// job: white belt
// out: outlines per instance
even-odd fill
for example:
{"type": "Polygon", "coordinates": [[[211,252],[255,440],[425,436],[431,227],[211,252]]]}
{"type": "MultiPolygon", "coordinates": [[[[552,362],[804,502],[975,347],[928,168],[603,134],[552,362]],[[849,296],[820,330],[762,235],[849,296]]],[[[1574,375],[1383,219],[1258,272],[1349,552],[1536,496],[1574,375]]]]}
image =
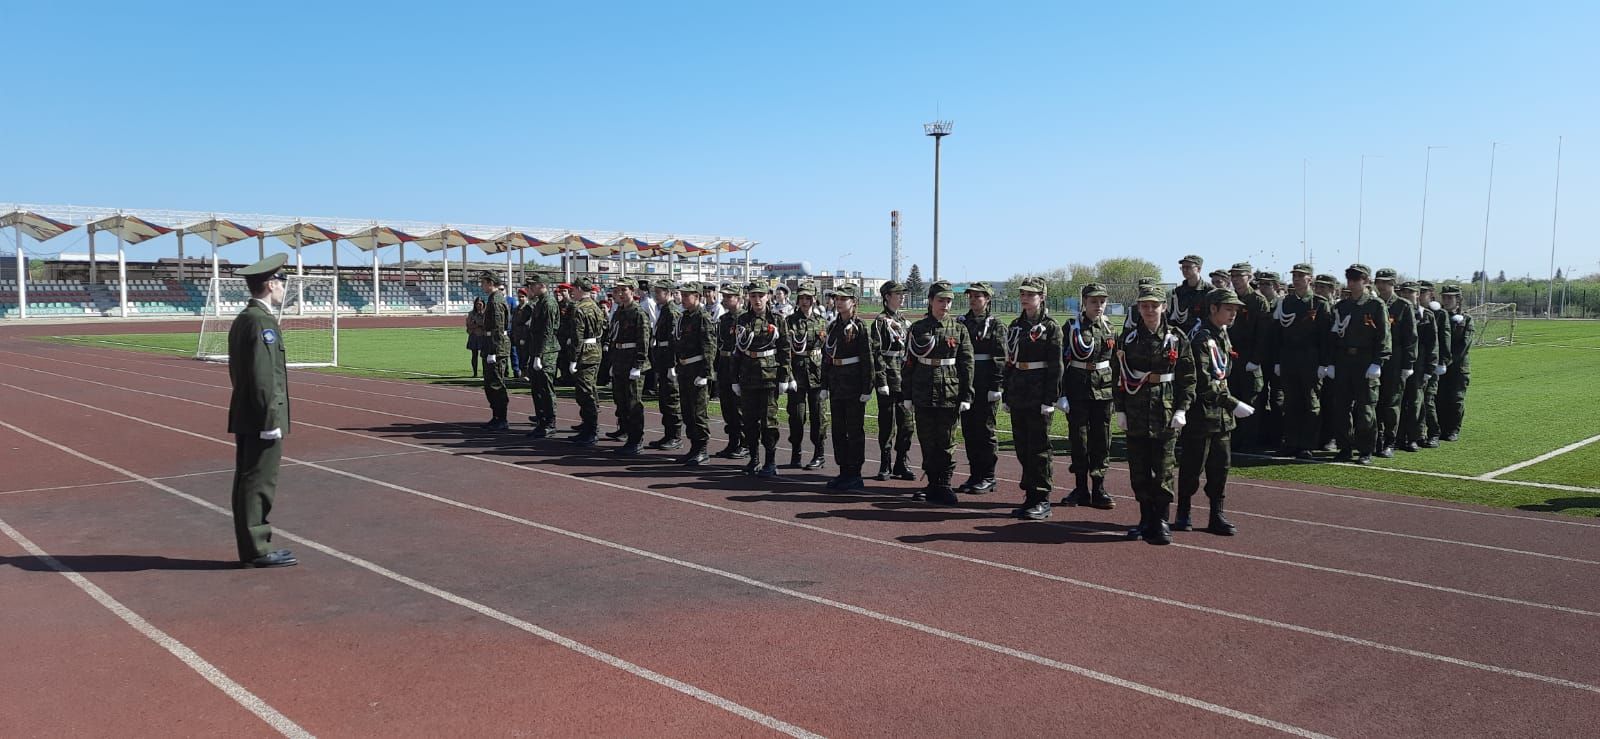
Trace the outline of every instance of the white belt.
{"type": "Polygon", "coordinates": [[[856,364],[860,362],[861,358],[857,356],[856,357],[840,358],[831,359],[832,366],[846,366],[856,364]]]}
{"type": "Polygon", "coordinates": [[[974,354],[973,358],[975,362],[976,361],[992,361],[993,359],[992,355],[988,354],[974,354]]]}
{"type": "Polygon", "coordinates": [[[659,347],[668,347],[672,345],[672,341],[658,341],[654,342],[654,346],[659,347]]]}
{"type": "Polygon", "coordinates": [[[885,351],[881,352],[882,356],[886,357],[895,358],[903,357],[906,353],[902,350],[897,351],[885,351]]]}
{"type": "Polygon", "coordinates": [[[956,362],[955,358],[932,358],[916,357],[917,361],[923,365],[932,366],[954,366],[956,362]]]}
{"type": "Polygon", "coordinates": [[[1013,365],[1016,369],[1023,370],[1034,370],[1047,368],[1049,365],[1049,361],[1035,361],[1033,362],[1018,362],[1013,365]]]}
{"type": "Polygon", "coordinates": [[[637,344],[632,342],[625,343],[617,343],[612,345],[612,349],[632,349],[637,347],[637,344]]]}
{"type": "Polygon", "coordinates": [[[1175,375],[1171,373],[1156,375],[1146,373],[1140,376],[1135,370],[1135,378],[1145,384],[1158,384],[1170,382],[1174,379],[1175,375]]]}
{"type": "Polygon", "coordinates": [[[688,358],[681,358],[676,361],[679,366],[697,363],[703,361],[705,355],[698,355],[688,358]]]}
{"type": "Polygon", "coordinates": [[[751,358],[763,358],[775,356],[775,350],[770,349],[763,351],[745,351],[744,353],[751,358]]]}
{"type": "Polygon", "coordinates": [[[598,337],[592,337],[590,338],[583,339],[581,343],[587,345],[598,344],[598,337]]]}
{"type": "Polygon", "coordinates": [[[723,351],[719,351],[719,355],[724,358],[731,358],[734,352],[725,350],[723,351]]]}
{"type": "Polygon", "coordinates": [[[1069,362],[1069,367],[1087,370],[1096,371],[1110,368],[1110,360],[1103,361],[1092,364],[1088,362],[1074,360],[1069,362]]]}

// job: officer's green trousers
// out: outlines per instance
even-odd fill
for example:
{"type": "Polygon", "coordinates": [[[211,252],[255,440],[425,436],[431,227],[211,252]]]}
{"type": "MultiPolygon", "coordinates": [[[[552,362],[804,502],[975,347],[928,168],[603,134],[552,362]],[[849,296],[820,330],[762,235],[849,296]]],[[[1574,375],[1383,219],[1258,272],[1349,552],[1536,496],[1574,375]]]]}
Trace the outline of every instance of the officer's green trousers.
{"type": "Polygon", "coordinates": [[[1464,421],[1467,390],[1470,383],[1470,373],[1460,372],[1453,364],[1441,379],[1437,398],[1441,435],[1459,434],[1464,421]]]}
{"type": "Polygon", "coordinates": [[[859,395],[850,392],[842,395],[836,394],[830,395],[829,402],[833,420],[833,443],[836,462],[842,477],[861,477],[865,451],[864,418],[866,404],[859,401],[859,395]]]}
{"type": "Polygon", "coordinates": [[[1304,365],[1282,364],[1282,373],[1277,379],[1283,391],[1283,408],[1281,416],[1284,444],[1289,451],[1313,450],[1321,446],[1319,439],[1322,423],[1320,411],[1319,385],[1315,363],[1304,365]]]}
{"type": "Polygon", "coordinates": [[[619,429],[623,431],[627,442],[636,443],[641,440],[645,430],[644,425],[645,412],[642,398],[644,379],[631,379],[624,373],[613,378],[613,398],[616,408],[616,417],[619,429]]]}
{"type": "Polygon", "coordinates": [[[676,382],[681,400],[681,413],[687,436],[692,444],[704,447],[709,437],[709,418],[708,414],[709,394],[709,383],[705,386],[695,386],[695,377],[680,373],[676,382]]]}
{"type": "Polygon", "coordinates": [[[232,509],[238,556],[243,563],[268,554],[271,550],[272,529],[268,520],[274,501],[282,450],[282,440],[260,440],[257,434],[236,434],[236,466],[232,491],[232,509]]]}
{"type": "Polygon", "coordinates": [[[1159,511],[1173,502],[1173,473],[1176,436],[1169,434],[1153,438],[1147,437],[1126,437],[1130,484],[1141,506],[1152,506],[1159,511]]]}
{"type": "Polygon", "coordinates": [[[1360,456],[1372,455],[1377,442],[1376,408],[1379,391],[1379,379],[1368,379],[1365,374],[1371,362],[1363,357],[1355,360],[1344,360],[1335,365],[1335,377],[1328,381],[1334,384],[1335,404],[1340,424],[1337,434],[1341,449],[1353,449],[1360,456]]]}
{"type": "Polygon", "coordinates": [[[1104,479],[1108,470],[1112,430],[1113,404],[1111,400],[1071,399],[1068,417],[1071,452],[1070,470],[1076,475],[1083,475],[1095,479],[1104,479]]]}
{"type": "Polygon", "coordinates": [[[948,487],[954,474],[955,466],[954,458],[956,427],[959,422],[959,409],[955,407],[919,407],[914,410],[915,426],[922,453],[922,467],[930,486],[948,487]]]}
{"type": "Polygon", "coordinates": [[[1050,421],[1055,416],[1042,414],[1038,405],[1015,409],[1010,415],[1015,451],[1022,468],[1021,486],[1025,496],[1025,506],[1049,500],[1053,485],[1052,450],[1049,437],[1050,421]]]}

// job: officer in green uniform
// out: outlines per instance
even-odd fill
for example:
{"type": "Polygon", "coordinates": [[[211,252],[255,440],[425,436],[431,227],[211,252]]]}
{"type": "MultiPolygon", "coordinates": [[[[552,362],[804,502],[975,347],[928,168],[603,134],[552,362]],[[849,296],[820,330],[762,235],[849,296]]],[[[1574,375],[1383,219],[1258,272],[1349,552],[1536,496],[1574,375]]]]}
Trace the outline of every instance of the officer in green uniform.
{"type": "Polygon", "coordinates": [[[1448,314],[1449,339],[1451,351],[1446,373],[1442,377],[1438,394],[1438,411],[1442,441],[1458,441],[1464,419],[1467,390],[1470,383],[1470,352],[1475,331],[1472,317],[1462,310],[1461,290],[1459,285],[1448,285],[1443,288],[1443,308],[1448,314]]]}
{"type": "MultiPolygon", "coordinates": [[[[1333,357],[1324,355],[1328,347],[1327,332],[1318,334],[1319,349],[1317,354],[1320,360],[1317,373],[1318,401],[1320,409],[1320,418],[1317,448],[1326,451],[1336,451],[1338,447],[1337,436],[1342,423],[1348,423],[1348,408],[1337,409],[1334,394],[1334,381],[1326,379],[1323,367],[1333,362],[1333,357]]],[[[1322,298],[1327,307],[1326,328],[1331,331],[1334,305],[1338,300],[1338,283],[1334,275],[1320,274],[1313,280],[1313,290],[1317,297],[1322,298]]],[[[1297,458],[1306,459],[1304,455],[1296,454],[1297,458]]]]}
{"type": "Polygon", "coordinates": [[[526,354],[534,413],[529,419],[536,427],[526,435],[532,438],[544,438],[555,429],[555,383],[559,360],[558,327],[561,320],[560,308],[556,299],[548,288],[542,275],[534,273],[525,280],[530,297],[526,329],[528,336],[526,354]]]}
{"type": "Polygon", "coordinates": [[[1420,295],[1432,315],[1438,340],[1437,361],[1430,374],[1425,380],[1423,403],[1424,435],[1417,444],[1422,448],[1435,448],[1439,446],[1440,428],[1438,414],[1437,392],[1453,356],[1452,335],[1448,313],[1437,299],[1432,281],[1419,281],[1420,295]]]}
{"type": "MultiPolygon", "coordinates": [[[[1053,488],[1053,465],[1049,431],[1060,394],[1062,371],[1062,330],[1044,306],[1048,286],[1041,278],[1029,277],[1020,281],[1017,287],[1022,313],[1007,326],[1003,339],[1006,359],[1002,376],[1003,397],[1010,413],[1015,452],[1022,467],[1021,485],[1025,498],[1023,504],[1012,512],[1012,516],[1029,520],[1045,520],[1051,516],[1050,494],[1053,488]]],[[[927,427],[919,420],[919,429],[927,427]]]]}
{"type": "Polygon", "coordinates": [[[602,358],[601,341],[606,330],[607,319],[603,311],[594,301],[593,282],[587,277],[579,277],[573,282],[571,294],[573,328],[572,333],[572,358],[567,367],[573,378],[574,396],[579,409],[580,423],[572,442],[581,446],[592,446],[598,442],[598,369],[602,358]]]}
{"type": "Polygon", "coordinates": [[[807,470],[820,469],[826,462],[825,446],[829,431],[829,420],[824,410],[822,393],[824,389],[821,379],[827,323],[817,305],[817,287],[814,281],[806,280],[799,283],[795,296],[794,311],[784,318],[789,345],[792,381],[787,400],[791,452],[790,467],[801,467],[802,449],[808,422],[813,453],[812,457],[803,467],[807,470]]]}
{"type": "MultiPolygon", "coordinates": [[[[1071,451],[1071,470],[1075,477],[1075,488],[1060,502],[1068,506],[1084,505],[1105,510],[1114,509],[1114,503],[1104,484],[1110,453],[1114,377],[1111,360],[1115,345],[1115,332],[1103,313],[1109,297],[1105,284],[1091,281],[1080,289],[1081,313],[1068,327],[1063,338],[1065,364],[1057,406],[1068,414],[1071,451]]],[[[1197,298],[1192,293],[1183,300],[1197,301],[1188,304],[1191,311],[1203,304],[1203,293],[1197,298]]],[[[1188,268],[1198,278],[1198,266],[1188,268]]],[[[1169,321],[1175,328],[1184,329],[1176,323],[1169,321]]],[[[1184,260],[1200,259],[1192,256],[1184,260]]]]}
{"type": "Polygon", "coordinates": [[[1211,506],[1207,532],[1230,537],[1237,530],[1224,516],[1224,501],[1231,460],[1231,435],[1237,419],[1246,418],[1256,412],[1253,407],[1230,393],[1227,382],[1231,371],[1237,367],[1229,335],[1229,328],[1243,304],[1231,290],[1217,290],[1208,297],[1208,318],[1190,337],[1187,348],[1194,362],[1195,394],[1181,432],[1182,442],[1179,464],[1177,509],[1171,529],[1179,531],[1191,530],[1191,500],[1200,487],[1201,473],[1206,476],[1205,491],[1211,506]]]}
{"type": "Polygon", "coordinates": [[[650,354],[651,372],[656,378],[655,384],[658,406],[663,419],[664,437],[649,443],[650,449],[675,450],[682,447],[681,429],[683,422],[673,339],[679,332],[678,328],[684,309],[672,299],[678,287],[671,279],[657,279],[652,284],[652,298],[657,310],[657,316],[652,331],[652,341],[650,354]]]}
{"type": "Polygon", "coordinates": [[[272,305],[283,303],[286,278],[280,271],[286,260],[285,254],[275,254],[234,273],[245,278],[252,298],[231,324],[228,341],[229,373],[232,386],[227,429],[236,439],[236,465],[232,489],[232,510],[239,562],[249,567],[279,567],[297,565],[297,560],[288,549],[271,549],[272,528],[268,520],[275,498],[283,441],[291,424],[284,340],[272,305]]]}
{"type": "Polygon", "coordinates": [[[1419,443],[1425,437],[1423,405],[1427,380],[1433,376],[1434,368],[1439,365],[1437,331],[1431,310],[1421,302],[1419,284],[1415,281],[1408,281],[1401,284],[1398,289],[1399,297],[1412,304],[1417,337],[1417,351],[1412,373],[1404,383],[1398,433],[1395,448],[1402,451],[1413,452],[1420,451],[1419,443]]]}
{"type": "Polygon", "coordinates": [[[890,479],[915,480],[917,476],[908,469],[907,458],[915,428],[915,417],[905,406],[906,395],[902,380],[907,360],[905,339],[911,323],[900,311],[907,288],[893,280],[884,282],[879,291],[884,305],[873,326],[886,382],[879,390],[878,405],[878,438],[880,454],[880,468],[876,478],[881,481],[890,479]],[[893,453],[891,472],[891,449],[893,453]]]}
{"type": "MultiPolygon", "coordinates": [[[[1283,416],[1282,412],[1286,402],[1284,384],[1275,371],[1277,353],[1275,323],[1269,318],[1263,318],[1265,349],[1261,363],[1263,387],[1258,399],[1262,405],[1256,407],[1255,419],[1258,430],[1258,443],[1265,450],[1278,450],[1284,446],[1283,416]]],[[[1281,280],[1276,272],[1262,270],[1255,274],[1255,288],[1265,302],[1269,316],[1276,315],[1278,306],[1284,297],[1281,280]]]]}
{"type": "Polygon", "coordinates": [[[1335,403],[1341,424],[1337,434],[1340,450],[1335,461],[1350,461],[1354,450],[1358,464],[1369,465],[1377,442],[1376,406],[1382,367],[1391,354],[1387,307],[1367,289],[1373,273],[1365,264],[1352,264],[1345,273],[1350,296],[1335,305],[1325,354],[1331,363],[1322,368],[1323,375],[1334,384],[1335,403]]]}
{"type": "Polygon", "coordinates": [[[1203,307],[1206,294],[1214,287],[1202,279],[1203,258],[1193,254],[1182,257],[1179,264],[1183,279],[1171,292],[1167,314],[1167,321],[1186,333],[1195,328],[1204,317],[1203,307]]]}
{"type": "Polygon", "coordinates": [[[1158,284],[1142,286],[1136,301],[1140,321],[1120,338],[1112,361],[1119,381],[1114,392],[1117,425],[1125,432],[1130,483],[1141,509],[1140,524],[1129,531],[1129,538],[1142,538],[1150,544],[1170,544],[1171,536],[1167,519],[1173,498],[1172,482],[1176,436],[1186,423],[1186,412],[1193,400],[1195,379],[1193,359],[1184,332],[1169,325],[1163,317],[1167,295],[1158,284]]]}
{"type": "Polygon", "coordinates": [[[834,448],[839,474],[828,482],[826,488],[834,490],[847,490],[861,488],[865,449],[864,419],[866,406],[877,388],[881,397],[887,394],[885,377],[876,340],[877,334],[857,314],[857,287],[851,283],[835,288],[834,307],[835,317],[828,327],[824,347],[824,363],[822,371],[823,396],[829,403],[834,425],[834,448]]]}
{"type": "Polygon", "coordinates": [[[1301,262],[1291,269],[1291,289],[1280,298],[1273,310],[1269,324],[1272,373],[1282,391],[1282,421],[1285,455],[1304,460],[1313,459],[1313,449],[1320,448],[1325,441],[1319,441],[1321,406],[1319,395],[1319,369],[1326,364],[1323,353],[1331,326],[1332,303],[1312,290],[1312,265],[1301,262]]]}
{"type": "Polygon", "coordinates": [[[687,454],[678,461],[689,466],[699,466],[708,461],[709,419],[708,413],[709,393],[713,377],[713,362],[717,354],[717,326],[702,305],[703,287],[696,283],[685,283],[680,290],[684,307],[671,340],[684,424],[691,444],[687,454]]]}
{"type": "Polygon", "coordinates": [[[951,283],[940,280],[930,285],[928,295],[928,314],[909,328],[905,341],[911,360],[905,366],[902,408],[914,415],[927,485],[912,498],[938,504],[953,505],[958,501],[950,484],[955,470],[955,436],[960,414],[970,410],[973,393],[973,355],[972,342],[966,331],[949,311],[954,297],[951,283]]]}
{"type": "Polygon", "coordinates": [[[558,356],[557,379],[561,384],[572,385],[574,381],[571,369],[576,363],[575,336],[576,332],[575,291],[570,283],[561,283],[557,288],[557,299],[560,311],[556,336],[559,347],[558,356]]]}
{"type": "Polygon", "coordinates": [[[644,432],[643,377],[650,370],[651,328],[648,317],[636,301],[633,285],[625,282],[619,282],[612,286],[611,293],[615,306],[606,335],[606,344],[611,354],[612,388],[618,426],[626,443],[615,452],[623,457],[640,454],[644,432]]]}
{"type": "Polygon", "coordinates": [[[730,283],[721,284],[723,315],[717,319],[717,341],[719,349],[714,369],[721,412],[728,440],[726,447],[717,453],[718,458],[741,459],[751,456],[752,451],[744,447],[744,428],[741,401],[732,388],[739,381],[732,367],[735,340],[739,321],[742,315],[742,291],[730,283]]]}
{"type": "MultiPolygon", "coordinates": [[[[1246,262],[1233,264],[1229,271],[1234,291],[1242,304],[1229,334],[1242,365],[1229,374],[1230,394],[1254,406],[1261,405],[1259,399],[1265,388],[1264,368],[1269,352],[1268,333],[1272,311],[1265,298],[1252,286],[1253,266],[1246,262]]],[[[1255,419],[1240,421],[1233,435],[1233,446],[1242,449],[1259,447],[1259,429],[1255,419]]]]}
{"type": "Polygon", "coordinates": [[[1376,457],[1391,458],[1402,428],[1402,404],[1406,386],[1414,374],[1419,348],[1419,341],[1414,304],[1396,293],[1396,271],[1391,268],[1380,268],[1375,275],[1376,295],[1387,309],[1391,347],[1391,355],[1382,368],[1377,409],[1379,432],[1376,457]]]}
{"type": "Polygon", "coordinates": [[[739,397],[744,431],[744,447],[750,451],[750,457],[744,468],[745,474],[766,478],[776,478],[775,452],[780,433],[777,418],[777,398],[791,386],[788,343],[783,326],[783,320],[774,313],[769,304],[770,289],[765,283],[751,282],[745,287],[747,310],[740,316],[732,347],[731,368],[735,379],[731,390],[739,397]],[[755,451],[759,444],[764,456],[758,460],[755,451]]]}
{"type": "Polygon", "coordinates": [[[998,451],[996,419],[1002,396],[1002,378],[1005,361],[1004,352],[1004,325],[989,310],[994,291],[988,282],[974,282],[965,290],[969,310],[957,319],[967,331],[974,350],[974,382],[972,408],[961,415],[961,427],[970,473],[968,478],[958,489],[958,493],[983,494],[995,489],[994,477],[998,451]]]}
{"type": "Polygon", "coordinates": [[[491,420],[481,426],[486,430],[503,431],[508,429],[507,410],[509,401],[506,380],[515,369],[511,364],[511,348],[509,331],[510,311],[506,303],[501,277],[495,272],[483,272],[480,276],[480,285],[487,296],[484,317],[483,352],[485,356],[485,370],[483,376],[483,386],[492,414],[491,420]]]}

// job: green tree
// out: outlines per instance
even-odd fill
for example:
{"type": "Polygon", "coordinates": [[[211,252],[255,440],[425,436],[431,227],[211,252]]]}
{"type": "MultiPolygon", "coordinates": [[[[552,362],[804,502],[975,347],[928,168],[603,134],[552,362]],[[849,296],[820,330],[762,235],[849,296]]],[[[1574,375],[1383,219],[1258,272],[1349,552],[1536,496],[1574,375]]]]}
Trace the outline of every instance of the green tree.
{"type": "Polygon", "coordinates": [[[925,293],[926,287],[922,277],[919,265],[913,264],[911,268],[905,284],[908,294],[912,296],[921,295],[925,293]]]}

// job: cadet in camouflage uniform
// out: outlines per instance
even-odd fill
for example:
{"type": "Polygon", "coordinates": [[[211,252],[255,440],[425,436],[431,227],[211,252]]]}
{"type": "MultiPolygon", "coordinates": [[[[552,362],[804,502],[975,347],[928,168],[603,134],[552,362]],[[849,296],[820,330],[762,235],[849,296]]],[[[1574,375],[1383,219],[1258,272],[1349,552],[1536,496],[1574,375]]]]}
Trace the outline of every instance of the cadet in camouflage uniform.
{"type": "Polygon", "coordinates": [[[1421,293],[1421,299],[1425,301],[1434,322],[1438,341],[1437,360],[1429,377],[1425,379],[1422,408],[1425,434],[1418,442],[1420,448],[1438,448],[1440,439],[1440,427],[1438,413],[1437,392],[1453,356],[1453,347],[1451,343],[1452,332],[1448,313],[1437,299],[1432,282],[1423,280],[1418,282],[1421,293]]]}
{"type": "MultiPolygon", "coordinates": [[[[1286,400],[1283,382],[1278,377],[1275,371],[1277,349],[1274,343],[1276,336],[1276,324],[1269,318],[1262,318],[1265,349],[1261,363],[1263,387],[1258,399],[1262,405],[1256,407],[1254,418],[1258,431],[1258,443],[1263,449],[1274,450],[1282,448],[1284,439],[1282,413],[1286,400]]],[[[1281,281],[1276,272],[1262,270],[1255,273],[1255,288],[1265,302],[1269,316],[1275,315],[1284,295],[1281,291],[1281,281]]]]}
{"type": "Polygon", "coordinates": [[[834,451],[840,474],[827,483],[827,489],[847,490],[860,488],[863,484],[862,473],[865,450],[864,419],[867,404],[876,388],[881,398],[888,394],[875,333],[857,314],[857,290],[855,285],[845,284],[836,288],[834,302],[835,319],[829,324],[824,347],[825,359],[822,371],[823,397],[829,401],[834,424],[834,451]]]}
{"type": "Polygon", "coordinates": [[[613,394],[619,430],[626,441],[616,452],[624,456],[636,455],[641,451],[644,432],[643,377],[651,368],[649,357],[651,353],[651,327],[647,316],[636,300],[633,285],[619,281],[612,288],[611,293],[616,306],[611,317],[606,343],[611,355],[613,394]]]}
{"type": "Polygon", "coordinates": [[[1391,268],[1379,268],[1375,277],[1377,298],[1386,305],[1390,333],[1391,355],[1382,368],[1377,409],[1379,432],[1376,457],[1391,458],[1402,427],[1402,402],[1406,387],[1414,373],[1419,349],[1419,341],[1414,304],[1400,296],[1395,291],[1397,272],[1391,268]]]}
{"type": "MultiPolygon", "coordinates": [[[[1233,264],[1229,271],[1234,291],[1242,304],[1229,334],[1242,365],[1229,374],[1230,394],[1254,406],[1261,405],[1260,397],[1265,388],[1264,368],[1269,353],[1268,332],[1272,310],[1262,295],[1252,287],[1253,268],[1248,262],[1233,264]]],[[[1259,430],[1257,421],[1252,419],[1238,423],[1233,436],[1233,446],[1242,450],[1259,447],[1259,430]]]]}
{"type": "Polygon", "coordinates": [[[994,292],[988,282],[971,283],[965,292],[969,310],[957,319],[967,331],[974,348],[974,382],[972,408],[962,414],[961,427],[970,473],[968,478],[958,489],[959,493],[983,494],[995,489],[994,476],[998,451],[998,438],[996,432],[996,417],[1002,395],[1001,386],[1004,363],[1004,327],[988,308],[994,292]]]}
{"type": "Polygon", "coordinates": [[[1063,337],[1065,363],[1057,406],[1068,414],[1071,449],[1071,470],[1075,477],[1075,487],[1060,503],[1069,506],[1083,505],[1106,510],[1114,509],[1114,503],[1104,487],[1110,452],[1114,377],[1110,361],[1115,347],[1115,333],[1103,313],[1109,295],[1106,285],[1092,281],[1080,289],[1081,313],[1069,326],[1063,337]]]}
{"type": "Polygon", "coordinates": [[[1312,265],[1301,263],[1293,266],[1291,290],[1281,297],[1271,315],[1272,321],[1269,325],[1272,369],[1283,392],[1283,408],[1284,454],[1303,460],[1313,459],[1313,451],[1327,442],[1318,439],[1321,422],[1321,403],[1319,397],[1320,368],[1326,363],[1323,354],[1331,324],[1332,303],[1312,290],[1312,265]]]}
{"type": "Polygon", "coordinates": [[[880,453],[880,468],[876,478],[881,481],[891,478],[891,449],[893,453],[892,478],[904,480],[915,480],[917,476],[908,469],[907,458],[915,428],[914,416],[905,406],[906,395],[901,375],[907,366],[906,337],[911,322],[899,313],[907,289],[897,282],[887,281],[879,288],[884,307],[874,322],[873,329],[886,381],[880,390],[887,389],[887,393],[880,392],[878,399],[878,437],[880,453]]]}
{"type": "Polygon", "coordinates": [[[559,346],[558,355],[557,380],[563,384],[572,385],[574,381],[570,368],[576,363],[575,343],[576,325],[575,302],[573,298],[574,290],[573,286],[567,283],[561,283],[557,289],[557,298],[560,312],[557,327],[556,337],[559,346]]]}
{"type": "Polygon", "coordinates": [[[1446,373],[1442,377],[1438,394],[1438,411],[1442,441],[1458,441],[1464,419],[1467,390],[1470,383],[1470,362],[1469,353],[1472,346],[1475,329],[1472,318],[1461,310],[1461,291],[1459,285],[1448,285],[1443,288],[1443,309],[1448,312],[1450,355],[1446,373]]]}
{"type": "Polygon", "coordinates": [[[800,468],[805,431],[809,422],[813,456],[803,467],[807,470],[820,469],[826,462],[825,445],[829,431],[829,421],[824,411],[822,394],[825,387],[821,381],[824,343],[826,339],[827,322],[816,305],[817,291],[815,282],[806,280],[799,283],[795,296],[795,310],[785,318],[790,354],[792,383],[788,394],[789,440],[791,447],[790,467],[800,468]]]}
{"type": "Polygon", "coordinates": [[[695,283],[687,283],[680,288],[683,304],[683,310],[671,339],[677,382],[681,398],[683,419],[691,445],[690,451],[679,460],[687,466],[701,466],[708,460],[709,420],[708,412],[709,390],[712,379],[714,359],[717,355],[717,326],[701,303],[703,286],[695,283]]]}
{"type": "Polygon", "coordinates": [[[752,452],[744,447],[744,429],[741,402],[732,387],[739,381],[732,367],[733,348],[739,320],[742,314],[742,292],[731,283],[721,284],[723,314],[717,319],[717,343],[719,347],[714,369],[720,407],[729,443],[715,456],[730,459],[744,459],[752,452]]]}
{"type": "Polygon", "coordinates": [[[958,503],[950,483],[955,471],[954,455],[956,430],[960,414],[970,410],[973,392],[973,353],[971,340],[966,331],[949,311],[954,296],[950,282],[936,281],[930,286],[928,294],[929,314],[911,326],[905,339],[910,360],[905,366],[902,407],[914,414],[927,484],[912,499],[947,505],[958,503]]]}
{"type": "Polygon", "coordinates": [[[1178,506],[1171,529],[1179,531],[1191,530],[1191,499],[1199,489],[1202,471],[1206,478],[1205,489],[1210,505],[1209,521],[1206,530],[1216,535],[1231,536],[1237,531],[1224,515],[1226,486],[1231,462],[1230,437],[1237,419],[1246,418],[1255,412],[1254,407],[1229,393],[1227,380],[1236,366],[1228,329],[1243,304],[1231,290],[1217,290],[1209,296],[1206,321],[1192,334],[1187,347],[1194,361],[1195,395],[1181,432],[1182,442],[1178,480],[1178,506]]]}
{"type": "Polygon", "coordinates": [[[1348,288],[1353,297],[1343,299],[1334,306],[1332,327],[1326,338],[1328,343],[1325,355],[1331,363],[1322,368],[1323,375],[1334,385],[1335,403],[1341,424],[1337,436],[1340,448],[1336,461],[1350,461],[1354,450],[1358,464],[1369,465],[1377,442],[1376,406],[1383,363],[1389,360],[1391,352],[1387,307],[1366,289],[1372,274],[1367,265],[1353,264],[1345,272],[1348,288]]]}
{"type": "Polygon", "coordinates": [[[1031,520],[1045,520],[1051,516],[1050,494],[1053,488],[1053,464],[1049,430],[1060,394],[1062,370],[1062,331],[1043,305],[1048,289],[1043,279],[1032,277],[1021,280],[1017,288],[1023,313],[1010,324],[1005,333],[1004,397],[1010,414],[1015,452],[1022,467],[1021,486],[1025,496],[1023,504],[1011,513],[1015,517],[1031,520]]]}
{"type": "Polygon", "coordinates": [[[483,388],[492,412],[492,419],[481,426],[486,430],[503,431],[508,428],[507,416],[508,392],[505,384],[507,377],[516,370],[511,365],[511,348],[509,332],[510,312],[504,295],[501,278],[494,272],[484,272],[480,277],[480,285],[487,296],[484,315],[483,353],[485,357],[485,368],[483,376],[483,388]]]}
{"type": "Polygon", "coordinates": [[[682,423],[680,396],[673,337],[678,336],[683,309],[671,299],[677,287],[670,279],[659,279],[652,282],[653,301],[656,307],[656,317],[653,328],[650,358],[659,408],[663,419],[664,438],[649,443],[650,449],[675,450],[682,446],[681,429],[682,423]]]}
{"type": "Polygon", "coordinates": [[[1225,270],[1217,269],[1208,274],[1212,288],[1217,289],[1231,289],[1232,285],[1229,273],[1225,270]]]}
{"type": "Polygon", "coordinates": [[[1407,281],[1399,286],[1398,291],[1400,298],[1412,303],[1417,336],[1417,352],[1412,374],[1405,381],[1403,390],[1396,449],[1409,452],[1419,451],[1419,442],[1425,438],[1423,405],[1427,380],[1432,377],[1435,367],[1439,366],[1437,329],[1431,310],[1420,301],[1420,292],[1417,281],[1407,281]]]}
{"type": "Polygon", "coordinates": [[[1141,509],[1139,525],[1128,532],[1131,538],[1142,538],[1150,544],[1168,544],[1172,541],[1167,518],[1173,498],[1172,483],[1176,435],[1186,423],[1186,412],[1193,400],[1195,379],[1193,359],[1184,333],[1164,322],[1166,293],[1158,284],[1141,287],[1137,301],[1140,322],[1121,336],[1112,362],[1119,380],[1114,395],[1117,425],[1125,431],[1130,482],[1141,509]]]}
{"type": "Polygon", "coordinates": [[[576,436],[570,441],[581,446],[591,446],[598,442],[598,394],[597,385],[598,369],[602,359],[601,340],[606,330],[607,320],[602,310],[595,302],[591,290],[593,284],[588,277],[578,277],[573,284],[571,292],[572,352],[567,368],[573,379],[574,395],[579,410],[580,420],[576,436]]]}
{"type": "MultiPolygon", "coordinates": [[[[1318,368],[1318,399],[1320,407],[1320,418],[1317,448],[1327,451],[1336,451],[1338,447],[1337,436],[1342,423],[1348,423],[1348,408],[1337,409],[1334,394],[1334,382],[1326,378],[1323,367],[1333,362],[1333,357],[1323,355],[1328,346],[1326,332],[1317,338],[1321,345],[1318,353],[1321,363],[1318,368]]],[[[1338,300],[1338,282],[1334,276],[1327,274],[1316,275],[1313,284],[1313,291],[1326,302],[1328,314],[1325,326],[1331,331],[1334,305],[1338,300]]]]}
{"type": "Polygon", "coordinates": [[[734,375],[733,393],[739,397],[744,429],[744,445],[751,453],[744,469],[745,474],[768,478],[776,477],[775,452],[780,433],[777,418],[777,396],[788,391],[790,384],[789,351],[782,320],[768,306],[769,288],[763,283],[753,282],[746,286],[747,310],[740,316],[732,347],[731,369],[734,375]],[[758,444],[765,455],[759,461],[755,453],[758,444]]]}
{"type": "Polygon", "coordinates": [[[1214,287],[1202,279],[1203,258],[1197,255],[1186,255],[1181,259],[1179,265],[1184,279],[1171,291],[1167,313],[1168,322],[1186,333],[1194,329],[1204,318],[1203,307],[1206,295],[1214,287]]]}
{"type": "Polygon", "coordinates": [[[555,399],[554,385],[559,364],[558,324],[561,320],[560,307],[545,284],[542,276],[536,273],[525,279],[530,295],[527,327],[528,339],[526,354],[534,412],[529,418],[536,427],[527,434],[533,438],[545,438],[555,427],[555,399]]]}

